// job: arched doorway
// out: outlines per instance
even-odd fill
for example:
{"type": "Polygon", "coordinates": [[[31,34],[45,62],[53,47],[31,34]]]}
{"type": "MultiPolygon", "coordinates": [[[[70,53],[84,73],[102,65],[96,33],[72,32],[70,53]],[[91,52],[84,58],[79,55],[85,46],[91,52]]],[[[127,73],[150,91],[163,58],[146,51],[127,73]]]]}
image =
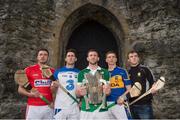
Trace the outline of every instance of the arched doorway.
{"type": "MultiPolygon", "coordinates": [[[[96,5],[89,3],[87,4],[82,6],[76,9],[67,16],[65,20],[61,19],[59,24],[61,24],[60,28],[60,32],[59,36],[55,36],[60,40],[58,42],[56,38],[55,41],[52,45],[54,51],[53,52],[54,56],[52,61],[58,65],[56,66],[63,66],[64,64],[65,53],[66,49],[70,48],[74,48],[77,49],[79,55],[78,59],[76,66],[81,69],[87,66],[86,59],[86,53],[89,48],[93,48],[98,49],[101,54],[101,59],[99,65],[103,67],[107,65],[106,64],[104,60],[104,53],[108,51],[109,50],[113,50],[118,53],[117,54],[118,59],[118,63],[120,66],[124,66],[126,56],[128,41],[130,41],[126,39],[127,34],[124,34],[124,31],[128,31],[126,25],[122,28],[120,18],[124,17],[120,16],[118,18],[107,9],[101,6],[96,5]],[[98,37],[93,39],[95,40],[99,40],[94,42],[91,40],[91,44],[88,43],[93,36],[94,36],[98,37]],[[85,33],[84,30],[86,26],[86,29],[91,30],[91,32],[86,31],[85,33]],[[82,37],[84,34],[92,37],[85,37],[87,36],[82,37]],[[85,44],[82,42],[86,40],[85,44]],[[89,35],[92,34],[93,32],[93,35],[89,35]],[[99,26],[99,28],[96,27],[99,26]],[[100,38],[103,37],[103,39],[100,38]],[[83,58],[80,57],[83,56],[83,58]],[[92,44],[95,43],[94,45],[92,44]]],[[[125,23],[124,18],[123,20],[122,19],[123,26],[125,23]]]]}
{"type": "Polygon", "coordinates": [[[95,49],[99,52],[100,56],[100,58],[99,65],[106,68],[107,66],[105,62],[105,53],[110,50],[112,50],[116,52],[118,55],[118,48],[115,37],[113,35],[107,28],[96,21],[92,20],[87,20],[89,21],[86,21],[77,27],[72,33],[72,34],[69,39],[66,49],[73,48],[77,50],[78,60],[76,63],[76,67],[80,69],[84,69],[87,65],[86,56],[87,58],[87,51],[90,49],[95,49]]]}

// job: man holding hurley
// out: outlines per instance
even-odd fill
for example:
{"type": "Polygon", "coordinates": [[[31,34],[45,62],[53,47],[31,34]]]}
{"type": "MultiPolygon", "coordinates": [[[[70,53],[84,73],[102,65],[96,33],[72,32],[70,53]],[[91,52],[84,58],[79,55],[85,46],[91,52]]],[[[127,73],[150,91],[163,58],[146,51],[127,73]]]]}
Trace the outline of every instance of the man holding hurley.
{"type": "MultiPolygon", "coordinates": [[[[141,84],[142,88],[141,95],[143,94],[153,86],[154,82],[154,78],[150,69],[145,66],[141,65],[139,62],[139,57],[137,52],[133,50],[128,53],[128,61],[130,65],[129,73],[130,77],[131,81],[132,79],[133,85],[135,82],[139,82],[141,84]]],[[[130,108],[133,119],[153,119],[152,99],[152,94],[150,94],[148,95],[135,103],[136,104],[131,105],[130,108]]],[[[134,97],[136,98],[131,98],[130,101],[131,102],[138,98],[139,97],[134,97]]],[[[152,89],[151,93],[155,93],[157,91],[154,89],[152,89]]]]}
{"type": "MultiPolygon", "coordinates": [[[[47,49],[39,49],[37,53],[37,64],[30,66],[25,69],[25,71],[28,81],[33,89],[34,90],[28,91],[22,86],[20,84],[18,90],[19,93],[28,97],[27,107],[26,112],[26,119],[52,119],[53,117],[53,109],[49,107],[49,105],[44,101],[40,98],[40,95],[44,96],[49,102],[52,102],[53,100],[51,91],[50,87],[51,83],[51,80],[42,74],[42,67],[47,63],[48,59],[49,53],[47,49]]],[[[54,72],[54,69],[50,68],[51,72],[54,72]]]]}
{"type": "Polygon", "coordinates": [[[60,68],[57,69],[54,74],[54,77],[56,81],[53,81],[53,86],[56,85],[57,87],[55,103],[54,118],[56,120],[79,120],[79,109],[78,102],[76,98],[75,92],[77,87],[77,79],[79,71],[79,70],[75,68],[75,63],[77,60],[76,53],[75,49],[68,49],[66,53],[66,55],[65,60],[66,64],[64,67],[60,68]]]}

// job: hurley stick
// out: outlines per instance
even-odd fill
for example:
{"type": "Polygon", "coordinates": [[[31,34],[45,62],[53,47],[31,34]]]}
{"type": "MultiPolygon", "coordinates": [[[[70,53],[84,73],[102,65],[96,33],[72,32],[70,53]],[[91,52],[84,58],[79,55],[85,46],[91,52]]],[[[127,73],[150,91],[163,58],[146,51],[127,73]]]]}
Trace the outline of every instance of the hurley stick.
{"type": "MultiPolygon", "coordinates": [[[[28,81],[28,79],[24,70],[17,70],[15,73],[14,78],[16,83],[18,84],[27,90],[29,90],[33,92],[34,90],[35,92],[35,88],[32,88],[32,87],[28,81]]],[[[40,94],[39,97],[40,98],[49,105],[50,104],[49,100],[47,100],[44,96],[40,94]]]]}
{"type": "Polygon", "coordinates": [[[151,90],[155,90],[156,91],[164,87],[165,83],[165,79],[162,75],[160,78],[160,79],[157,80],[149,90],[139,97],[130,103],[129,105],[131,105],[135,103],[144,97],[148,95],[153,91],[151,90]]]}
{"type": "MultiPolygon", "coordinates": [[[[140,95],[142,88],[141,84],[139,82],[135,82],[133,86],[124,94],[121,96],[119,97],[124,98],[125,98],[125,97],[129,92],[130,96],[131,97],[135,97],[139,95],[140,95]]],[[[110,108],[117,104],[117,102],[115,102],[107,106],[107,108],[110,108]]],[[[125,107],[128,107],[128,104],[126,103],[124,103],[125,107]]]]}

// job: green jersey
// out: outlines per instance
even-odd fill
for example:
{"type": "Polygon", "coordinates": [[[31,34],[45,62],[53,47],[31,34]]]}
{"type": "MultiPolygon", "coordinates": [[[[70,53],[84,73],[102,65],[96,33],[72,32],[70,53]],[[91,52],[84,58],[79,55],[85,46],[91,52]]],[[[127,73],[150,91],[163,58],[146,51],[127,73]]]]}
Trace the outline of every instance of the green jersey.
{"type": "MultiPolygon", "coordinates": [[[[88,110],[86,110],[86,106],[84,98],[82,100],[81,110],[84,111],[92,112],[99,108],[101,104],[96,105],[90,104],[89,103],[90,109],[88,110]]],[[[101,78],[107,81],[109,81],[109,77],[110,77],[108,70],[98,67],[97,72],[98,70],[101,74],[103,78],[101,78]]],[[[91,70],[87,68],[85,69],[84,69],[81,71],[80,72],[78,75],[78,83],[82,83],[85,78],[84,79],[84,74],[92,72],[91,71],[91,70]]]]}

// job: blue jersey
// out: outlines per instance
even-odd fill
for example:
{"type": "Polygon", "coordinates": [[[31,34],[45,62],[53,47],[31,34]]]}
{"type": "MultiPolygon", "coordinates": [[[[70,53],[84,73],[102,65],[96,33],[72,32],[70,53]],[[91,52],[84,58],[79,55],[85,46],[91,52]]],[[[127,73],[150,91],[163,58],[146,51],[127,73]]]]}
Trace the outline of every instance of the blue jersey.
{"type": "Polygon", "coordinates": [[[107,101],[117,101],[118,97],[122,95],[126,90],[126,86],[129,85],[131,85],[131,80],[130,80],[126,71],[126,70],[123,69],[119,67],[115,67],[113,71],[109,71],[111,76],[110,80],[111,94],[107,97],[107,101]]]}
{"type": "MultiPolygon", "coordinates": [[[[54,72],[54,76],[59,82],[69,93],[75,97],[76,97],[75,92],[77,85],[77,79],[79,71],[79,70],[75,68],[71,68],[63,67],[58,69],[54,72]]],[[[66,94],[68,93],[66,93],[59,87],[56,94],[55,105],[55,109],[69,109],[73,105],[77,105],[77,104],[73,102],[75,101],[66,94]]]]}

